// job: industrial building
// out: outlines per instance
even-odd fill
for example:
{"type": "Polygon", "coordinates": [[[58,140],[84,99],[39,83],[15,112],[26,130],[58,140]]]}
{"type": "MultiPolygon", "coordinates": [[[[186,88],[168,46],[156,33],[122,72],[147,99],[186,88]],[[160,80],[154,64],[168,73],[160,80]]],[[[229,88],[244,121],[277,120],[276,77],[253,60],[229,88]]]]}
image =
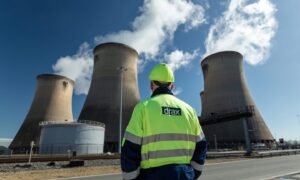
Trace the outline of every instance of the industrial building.
{"type": "Polygon", "coordinates": [[[137,70],[138,54],[136,50],[126,45],[118,43],[106,43],[98,45],[94,49],[94,66],[91,84],[87,97],[79,117],[78,120],[90,120],[105,123],[105,146],[104,151],[116,152],[118,148],[118,143],[120,138],[124,133],[124,131],[130,119],[134,107],[140,98],[138,86],[137,70]],[[120,135],[119,128],[119,124],[122,120],[122,130],[120,135]]]}
{"type": "Polygon", "coordinates": [[[42,74],[37,76],[37,84],[35,93],[34,98],[28,113],[23,123],[9,147],[15,153],[24,153],[29,151],[31,141],[34,141],[35,145],[35,149],[38,149],[39,140],[40,134],[40,130],[39,123],[43,121],[68,122],[73,122],[72,105],[72,97],[73,91],[74,81],[70,79],[63,76],[51,74],[42,74]]]}
{"type": "Polygon", "coordinates": [[[0,155],[7,154],[11,153],[10,152],[9,148],[8,148],[12,140],[13,139],[1,138],[0,139],[0,155]]]}
{"type": "Polygon", "coordinates": [[[98,154],[103,153],[104,141],[104,126],[102,123],[90,121],[72,122],[63,122],[48,121],[40,123],[41,129],[41,133],[39,145],[39,154],[72,154],[76,153],[76,155],[85,154],[98,154]]]}
{"type": "MultiPolygon", "coordinates": [[[[35,148],[42,154],[63,154],[75,151],[79,154],[96,154],[104,152],[118,152],[119,142],[129,121],[134,107],[140,99],[137,74],[137,64],[139,56],[136,50],[126,45],[118,43],[105,43],[94,47],[94,66],[90,88],[77,122],[73,122],[72,105],[72,97],[74,81],[63,76],[51,74],[42,74],[37,77],[37,85],[35,95],[29,111],[21,127],[9,147],[16,153],[24,153],[29,151],[31,141],[35,142],[35,148]]],[[[274,139],[250,95],[243,72],[243,57],[240,53],[232,51],[225,51],[210,55],[202,60],[201,65],[204,76],[204,90],[200,93],[202,108],[200,122],[207,138],[210,148],[237,148],[246,144],[247,148],[253,143],[264,143],[268,145],[273,143],[274,139]]]]}
{"type": "Polygon", "coordinates": [[[202,108],[200,120],[210,148],[237,148],[246,144],[248,149],[251,143],[264,143],[268,145],[273,143],[274,139],[263,119],[258,109],[250,95],[247,85],[243,69],[243,57],[240,53],[232,51],[223,51],[208,56],[202,60],[201,65],[204,77],[204,91],[200,92],[202,108]]]}

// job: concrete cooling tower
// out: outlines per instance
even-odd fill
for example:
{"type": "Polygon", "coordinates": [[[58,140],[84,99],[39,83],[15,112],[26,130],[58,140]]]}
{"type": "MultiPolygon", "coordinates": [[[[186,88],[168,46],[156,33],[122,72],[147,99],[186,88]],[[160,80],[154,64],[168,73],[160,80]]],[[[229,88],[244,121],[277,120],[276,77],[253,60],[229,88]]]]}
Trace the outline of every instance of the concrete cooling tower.
{"type": "Polygon", "coordinates": [[[118,150],[119,134],[119,119],[120,113],[121,89],[122,87],[122,131],[121,135],[123,135],[126,127],[129,121],[134,107],[139,100],[139,95],[137,73],[138,52],[130,47],[126,45],[118,43],[103,43],[94,48],[94,69],[91,84],[86,101],[80,114],[79,120],[89,120],[101,122],[105,124],[105,143],[104,151],[116,152],[118,150]]]}
{"type": "Polygon", "coordinates": [[[37,85],[35,95],[29,111],[21,127],[10,145],[10,149],[17,153],[24,153],[30,149],[30,143],[32,140],[36,144],[35,148],[38,148],[40,134],[40,130],[39,123],[43,121],[71,122],[73,121],[72,106],[72,95],[73,91],[74,81],[70,79],[63,76],[51,74],[42,74],[37,77],[37,85]]]}
{"type": "Polygon", "coordinates": [[[200,121],[203,126],[203,129],[210,145],[217,143],[219,147],[226,148],[239,145],[254,143],[262,143],[269,144],[275,141],[274,139],[249,93],[243,71],[243,57],[240,53],[232,51],[225,51],[223,52],[215,53],[205,58],[201,63],[204,76],[204,90],[200,94],[201,98],[202,110],[200,121]]]}

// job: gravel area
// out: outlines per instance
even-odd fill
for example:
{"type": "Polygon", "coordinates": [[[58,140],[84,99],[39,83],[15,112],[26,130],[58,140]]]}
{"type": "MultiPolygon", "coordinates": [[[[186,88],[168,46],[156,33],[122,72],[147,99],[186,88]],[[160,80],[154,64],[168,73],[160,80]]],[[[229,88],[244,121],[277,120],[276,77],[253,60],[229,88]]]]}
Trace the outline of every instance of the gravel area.
{"type": "MultiPolygon", "coordinates": [[[[0,164],[0,172],[16,172],[23,171],[40,170],[57,169],[66,168],[70,168],[67,166],[69,163],[69,161],[58,161],[51,165],[50,166],[49,162],[35,162],[31,163],[31,167],[30,165],[29,167],[27,163],[6,163],[0,164]]],[[[85,161],[84,167],[103,166],[111,166],[120,165],[120,160],[118,159],[114,159],[116,160],[85,160],[84,163],[85,161]]]]}
{"type": "MultiPolygon", "coordinates": [[[[27,166],[27,163],[4,163],[0,164],[0,173],[13,172],[31,171],[34,170],[41,170],[62,169],[69,169],[71,168],[67,166],[69,163],[69,161],[57,161],[52,165],[48,164],[51,162],[35,162],[31,163],[31,166],[27,166]]],[[[89,167],[110,166],[119,166],[120,164],[120,160],[118,159],[109,160],[105,159],[106,160],[102,160],[98,159],[100,160],[85,160],[84,162],[84,166],[82,167],[89,167]]],[[[207,159],[206,164],[215,163],[220,163],[224,162],[231,161],[243,160],[245,158],[218,158],[216,159],[207,159]]]]}
{"type": "MultiPolygon", "coordinates": [[[[50,180],[70,177],[85,176],[105,174],[116,173],[121,173],[120,166],[120,161],[117,159],[113,160],[86,160],[84,167],[77,167],[71,168],[65,167],[70,163],[67,161],[55,162],[54,166],[48,166],[49,162],[33,162],[31,167],[26,167],[26,163],[0,164],[0,179],[11,180],[20,180],[18,179],[27,180],[37,180],[46,179],[44,180],[52,179],[50,180]]],[[[246,160],[243,158],[220,158],[216,159],[207,159],[206,164],[227,162],[229,161],[233,161],[246,160]]]]}
{"type": "Polygon", "coordinates": [[[68,168],[37,170],[33,170],[14,172],[0,172],[0,179],[11,180],[46,180],[51,179],[51,180],[64,178],[69,177],[87,176],[96,175],[107,174],[116,173],[120,173],[121,171],[119,166],[95,166],[93,167],[84,167],[68,168]]]}

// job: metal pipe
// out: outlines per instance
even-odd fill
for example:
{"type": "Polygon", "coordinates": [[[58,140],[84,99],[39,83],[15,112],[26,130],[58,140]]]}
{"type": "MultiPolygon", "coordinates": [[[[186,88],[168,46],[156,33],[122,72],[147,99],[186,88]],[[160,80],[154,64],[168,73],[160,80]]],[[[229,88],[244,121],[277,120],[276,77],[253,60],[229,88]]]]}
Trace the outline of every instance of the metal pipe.
{"type": "Polygon", "coordinates": [[[123,97],[123,74],[126,70],[127,72],[127,68],[123,66],[119,67],[118,69],[120,72],[121,79],[120,82],[120,109],[119,124],[119,148],[118,152],[121,153],[121,149],[122,135],[122,113],[123,97]]]}
{"type": "Polygon", "coordinates": [[[249,155],[250,155],[251,151],[251,147],[249,133],[248,129],[247,122],[246,118],[243,118],[243,124],[244,132],[245,140],[246,154],[249,155]]]}
{"type": "Polygon", "coordinates": [[[30,146],[30,152],[29,157],[28,164],[31,164],[31,160],[33,147],[34,145],[34,141],[31,141],[30,146]]]}
{"type": "Polygon", "coordinates": [[[218,148],[217,141],[217,136],[218,135],[214,134],[214,138],[215,146],[215,150],[219,149],[218,148]]]}

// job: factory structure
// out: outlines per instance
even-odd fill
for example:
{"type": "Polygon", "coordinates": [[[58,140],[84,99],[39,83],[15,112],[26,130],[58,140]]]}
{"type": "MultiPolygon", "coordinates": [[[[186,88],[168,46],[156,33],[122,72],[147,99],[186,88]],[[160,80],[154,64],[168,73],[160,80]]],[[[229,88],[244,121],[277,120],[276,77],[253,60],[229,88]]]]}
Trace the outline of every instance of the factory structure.
{"type": "Polygon", "coordinates": [[[105,43],[99,45],[94,48],[94,66],[91,84],[86,100],[78,119],[81,120],[90,120],[100,122],[105,124],[105,151],[114,152],[118,151],[118,143],[120,138],[124,133],[124,131],[130,119],[134,106],[136,105],[140,98],[138,86],[137,71],[138,54],[136,50],[126,45],[118,43],[105,43]],[[120,132],[120,120],[121,124],[121,135],[120,132]]]}
{"type": "Polygon", "coordinates": [[[201,65],[204,77],[204,89],[200,94],[201,98],[202,110],[200,120],[206,137],[211,148],[217,146],[220,148],[237,148],[237,147],[245,144],[249,147],[251,143],[263,143],[270,146],[275,141],[271,133],[265,123],[258,109],[250,95],[246,82],[243,69],[243,57],[240,53],[232,51],[225,51],[210,55],[203,59],[201,65]]]}
{"type": "MultiPolygon", "coordinates": [[[[74,151],[78,154],[97,154],[105,152],[118,152],[119,142],[130,119],[134,106],[140,101],[137,73],[137,65],[139,56],[136,50],[126,45],[119,43],[105,43],[94,47],[94,67],[89,91],[77,121],[74,121],[72,111],[72,98],[74,81],[64,76],[51,74],[42,74],[37,77],[37,87],[31,107],[23,123],[9,147],[15,153],[23,153],[29,151],[32,140],[36,150],[41,154],[64,154],[74,151]]],[[[210,55],[201,62],[204,78],[204,89],[201,93],[202,112],[199,120],[209,143],[210,147],[217,142],[220,148],[234,148],[240,145],[262,142],[268,144],[273,143],[274,139],[250,95],[245,79],[242,65],[243,57],[239,52],[226,51],[210,55]]]]}
{"type": "Polygon", "coordinates": [[[104,139],[104,133],[105,129],[103,124],[98,122],[90,121],[82,121],[69,123],[53,122],[46,121],[40,123],[41,129],[40,139],[39,144],[39,154],[66,154],[66,153],[70,154],[74,152],[78,155],[85,154],[99,154],[103,153],[104,139]]]}
{"type": "Polygon", "coordinates": [[[40,134],[41,130],[40,131],[39,123],[43,121],[68,122],[73,122],[72,105],[72,97],[73,91],[74,81],[70,79],[63,76],[50,74],[42,74],[37,76],[37,81],[36,90],[33,101],[30,108],[28,113],[23,123],[9,147],[11,149],[16,153],[24,153],[30,149],[31,140],[35,143],[35,148],[38,148],[40,134]]]}
{"type": "Polygon", "coordinates": [[[64,76],[51,74],[42,74],[37,77],[37,87],[33,102],[27,116],[10,146],[14,153],[24,153],[29,151],[31,142],[33,141],[36,149],[42,154],[61,154],[70,151],[75,151],[79,154],[92,154],[106,152],[118,152],[119,140],[123,135],[132,113],[134,107],[140,99],[138,87],[137,70],[138,54],[136,50],[126,45],[118,43],[103,43],[94,48],[94,67],[91,84],[87,97],[77,122],[74,122],[72,112],[72,97],[74,81],[64,76]],[[119,123],[122,122],[121,129],[119,123]]]}

